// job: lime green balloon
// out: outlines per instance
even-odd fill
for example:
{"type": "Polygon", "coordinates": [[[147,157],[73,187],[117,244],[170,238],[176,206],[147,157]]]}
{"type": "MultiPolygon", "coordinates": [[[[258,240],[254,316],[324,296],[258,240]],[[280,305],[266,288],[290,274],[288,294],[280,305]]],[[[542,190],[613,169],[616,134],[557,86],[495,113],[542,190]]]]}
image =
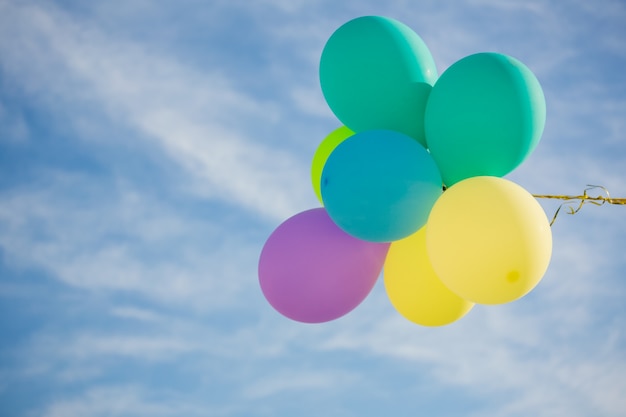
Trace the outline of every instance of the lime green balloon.
{"type": "Polygon", "coordinates": [[[343,141],[354,134],[354,132],[345,126],[341,126],[330,133],[319,145],[314,154],[311,166],[311,180],[314,191],[319,201],[323,204],[321,193],[321,182],[322,172],[327,159],[334,149],[343,141]]]}
{"type": "Polygon", "coordinates": [[[442,326],[455,322],[467,314],[473,307],[474,303],[463,299],[446,287],[435,273],[428,258],[426,248],[426,228],[424,227],[412,235],[401,240],[392,242],[386,258],[383,271],[384,283],[387,295],[395,309],[405,318],[417,324],[425,326],[442,326]]]}
{"type": "Polygon", "coordinates": [[[330,108],[341,122],[355,132],[378,129],[393,130],[403,133],[416,139],[425,146],[424,127],[424,113],[428,96],[437,77],[435,63],[427,47],[421,38],[407,26],[393,19],[377,16],[365,16],[347,22],[334,32],[327,42],[322,52],[320,64],[320,83],[325,98],[330,108]]]}
{"type": "Polygon", "coordinates": [[[446,190],[435,204],[430,213],[426,228],[426,246],[429,259],[436,274],[447,287],[462,298],[481,304],[500,304],[513,301],[525,295],[539,283],[548,268],[552,251],[552,240],[551,229],[545,213],[535,198],[522,187],[508,180],[496,177],[480,176],[461,181],[446,190]]]}
{"type": "Polygon", "coordinates": [[[517,59],[499,53],[478,53],[461,59],[448,68],[436,82],[429,97],[425,114],[425,128],[427,145],[439,167],[445,184],[449,186],[466,178],[477,176],[503,176],[509,173],[525,160],[535,148],[541,137],[546,119],[546,103],[540,84],[532,72],[517,59]]]}

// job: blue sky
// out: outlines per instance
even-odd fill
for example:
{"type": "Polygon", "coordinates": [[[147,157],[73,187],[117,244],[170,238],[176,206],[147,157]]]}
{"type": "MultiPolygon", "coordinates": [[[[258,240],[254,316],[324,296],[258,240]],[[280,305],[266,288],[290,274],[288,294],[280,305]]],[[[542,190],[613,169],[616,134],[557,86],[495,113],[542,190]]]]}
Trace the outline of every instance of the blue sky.
{"type": "MultiPolygon", "coordinates": [[[[318,326],[292,322],[272,310],[260,292],[256,270],[259,253],[268,235],[288,216],[319,205],[310,186],[309,165],[318,143],[339,124],[322,99],[317,72],[322,47],[334,30],[353,17],[372,14],[397,18],[413,28],[429,46],[440,73],[457,60],[475,52],[494,51],[517,57],[537,75],[547,99],[547,124],[537,151],[508,177],[536,194],[580,194],[587,184],[603,184],[615,197],[626,197],[626,4],[621,1],[406,1],[190,0],[78,1],[0,0],[0,415],[5,416],[351,416],[622,416],[626,407],[626,207],[586,206],[576,216],[560,215],[553,227],[554,255],[546,277],[534,291],[517,302],[500,306],[477,306],[459,322],[442,328],[423,328],[406,321],[392,309],[380,281],[363,304],[344,318],[318,326]]],[[[549,217],[557,203],[541,201],[549,217]]]]}

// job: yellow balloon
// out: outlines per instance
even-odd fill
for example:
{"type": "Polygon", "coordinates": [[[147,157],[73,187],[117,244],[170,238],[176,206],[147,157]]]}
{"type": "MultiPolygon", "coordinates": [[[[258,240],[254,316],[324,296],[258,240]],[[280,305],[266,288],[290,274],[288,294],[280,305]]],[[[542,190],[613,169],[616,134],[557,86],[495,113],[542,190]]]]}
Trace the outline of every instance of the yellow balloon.
{"type": "Polygon", "coordinates": [[[426,227],[426,240],[427,252],[435,271],[446,286],[463,298],[482,304],[500,304],[513,301],[527,294],[539,283],[546,271],[550,261],[552,249],[552,238],[550,226],[545,213],[535,198],[520,186],[508,180],[496,177],[480,176],[460,181],[445,191],[432,208],[426,227]]]}
{"type": "Polygon", "coordinates": [[[311,180],[314,191],[319,201],[323,204],[321,193],[321,178],[323,169],[327,159],[334,149],[343,141],[354,134],[354,132],[345,126],[341,126],[330,133],[319,145],[313,157],[311,168],[311,180]]]}
{"type": "Polygon", "coordinates": [[[412,235],[404,239],[392,242],[384,265],[383,274],[386,292],[394,308],[407,319],[417,324],[428,326],[440,326],[449,324],[459,319],[469,312],[475,303],[467,301],[455,294],[446,287],[436,275],[431,265],[426,252],[426,233],[424,227],[412,235]]]}

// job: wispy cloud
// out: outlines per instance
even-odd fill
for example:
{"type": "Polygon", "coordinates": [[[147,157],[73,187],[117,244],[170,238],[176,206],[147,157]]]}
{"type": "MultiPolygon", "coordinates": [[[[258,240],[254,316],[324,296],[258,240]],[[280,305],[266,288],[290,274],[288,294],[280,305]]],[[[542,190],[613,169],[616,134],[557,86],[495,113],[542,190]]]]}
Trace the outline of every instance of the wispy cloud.
{"type": "Polygon", "coordinates": [[[148,392],[140,386],[133,385],[125,386],[100,386],[89,389],[73,398],[63,399],[55,401],[42,411],[42,416],[49,417],[60,417],[86,415],[95,417],[114,416],[178,416],[182,415],[197,416],[206,416],[225,415],[222,413],[216,413],[208,407],[202,408],[186,403],[182,400],[172,401],[171,394],[167,392],[161,393],[157,396],[154,392],[148,392]]]}
{"type": "Polygon", "coordinates": [[[146,141],[155,143],[205,185],[205,193],[228,200],[276,220],[283,219],[312,203],[313,198],[308,187],[308,168],[303,168],[303,162],[288,152],[267,147],[251,135],[254,131],[253,121],[276,117],[278,109],[270,102],[264,103],[237,90],[227,75],[216,71],[201,73],[196,69],[182,66],[173,59],[154,54],[137,43],[100,32],[97,27],[84,25],[58,9],[34,5],[5,5],[3,9],[3,40],[0,44],[4,69],[25,88],[42,98],[52,109],[59,100],[77,111],[84,105],[99,112],[95,117],[126,125],[140,133],[146,141]]]}
{"type": "Polygon", "coordinates": [[[347,372],[334,370],[296,370],[276,372],[264,377],[259,378],[251,384],[243,389],[243,396],[252,399],[260,399],[277,395],[289,395],[290,392],[299,391],[303,391],[308,393],[317,392],[317,396],[324,392],[327,392],[329,387],[339,386],[348,384],[354,381],[355,376],[347,372]]]}
{"type": "MultiPolygon", "coordinates": [[[[560,311],[551,318],[547,317],[550,312],[544,310],[534,316],[527,308],[518,308],[472,311],[473,317],[464,318],[463,324],[455,328],[424,331],[402,322],[400,317],[380,317],[368,327],[347,328],[331,337],[321,349],[343,349],[358,353],[369,352],[375,356],[391,358],[398,363],[403,363],[406,369],[414,369],[416,377],[425,372],[431,381],[442,386],[459,387],[479,398],[489,399],[489,414],[495,416],[555,415],[585,416],[595,412],[617,416],[624,405],[623,396],[619,394],[622,384],[619,370],[626,365],[617,348],[606,342],[600,342],[596,348],[577,345],[585,335],[568,335],[554,336],[552,326],[560,326],[560,311]]],[[[415,382],[413,388],[417,394],[421,386],[415,382]]],[[[484,411],[476,411],[475,415],[484,415],[484,411]]]]}
{"type": "Polygon", "coordinates": [[[258,246],[244,242],[229,230],[229,222],[224,222],[222,227],[215,226],[211,218],[182,216],[168,204],[140,192],[127,185],[94,181],[89,178],[52,174],[44,184],[1,195],[0,222],[0,242],[8,262],[19,268],[33,266],[44,269],[63,282],[90,291],[117,291],[135,293],[166,304],[184,304],[202,310],[209,310],[233,303],[239,291],[245,288],[254,272],[258,246]]]}

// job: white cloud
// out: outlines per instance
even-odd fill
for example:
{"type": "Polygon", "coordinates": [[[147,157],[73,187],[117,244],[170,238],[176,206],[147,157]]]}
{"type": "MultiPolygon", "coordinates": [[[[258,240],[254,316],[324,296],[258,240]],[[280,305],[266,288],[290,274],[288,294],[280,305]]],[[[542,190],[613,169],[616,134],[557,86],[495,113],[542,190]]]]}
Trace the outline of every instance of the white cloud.
{"type": "Polygon", "coordinates": [[[168,393],[161,393],[162,397],[156,396],[154,392],[148,392],[140,386],[134,385],[126,385],[122,386],[99,386],[88,389],[73,398],[55,400],[45,409],[41,415],[47,417],[58,417],[77,416],[106,417],[118,416],[122,417],[159,416],[179,416],[183,415],[190,416],[207,416],[218,415],[208,408],[203,408],[187,403],[182,399],[175,399],[169,398],[168,393]]]}
{"type": "Polygon", "coordinates": [[[263,399],[277,395],[288,395],[295,391],[306,391],[310,395],[314,395],[319,396],[326,392],[332,391],[332,387],[348,385],[355,380],[355,376],[345,371],[339,370],[318,370],[296,370],[273,372],[265,376],[258,378],[246,387],[244,387],[242,394],[245,398],[252,399],[263,399]]]}
{"type": "Polygon", "coordinates": [[[0,100],[0,141],[4,142],[24,144],[27,140],[30,134],[28,125],[26,123],[22,114],[12,111],[0,100]]]}
{"type": "Polygon", "coordinates": [[[0,194],[0,245],[4,251],[7,262],[18,268],[27,267],[42,268],[66,284],[92,291],[112,291],[133,292],[168,305],[183,305],[206,311],[237,303],[237,295],[248,286],[245,277],[254,274],[258,247],[231,232],[227,221],[221,226],[213,224],[213,218],[190,217],[174,210],[170,205],[121,184],[99,183],[89,178],[49,174],[49,179],[43,184],[0,194]]]}
{"type": "Polygon", "coordinates": [[[122,306],[118,307],[114,307],[111,311],[110,314],[114,316],[123,318],[128,319],[136,320],[144,322],[154,322],[158,321],[162,318],[161,315],[154,311],[149,310],[132,306],[122,306]]]}
{"type": "Polygon", "coordinates": [[[61,348],[65,356],[79,361],[106,356],[117,356],[149,361],[156,360],[169,360],[198,349],[190,340],[183,340],[173,337],[164,335],[159,337],[151,336],[128,335],[122,336],[109,334],[97,335],[84,334],[68,341],[66,345],[61,348]]]}
{"type": "Polygon", "coordinates": [[[152,140],[199,181],[204,181],[209,192],[275,220],[282,219],[303,209],[314,200],[309,188],[308,167],[288,152],[275,150],[264,145],[255,137],[254,120],[265,120],[279,117],[277,108],[270,102],[263,102],[238,91],[226,74],[213,71],[202,73],[195,69],[182,66],[173,59],[155,54],[140,44],[100,32],[97,27],[85,25],[56,9],[34,5],[5,5],[3,7],[4,20],[0,45],[4,69],[25,88],[40,97],[53,109],[60,101],[78,111],[81,105],[101,109],[97,117],[106,116],[111,122],[124,124],[134,129],[146,139],[152,140]]]}

